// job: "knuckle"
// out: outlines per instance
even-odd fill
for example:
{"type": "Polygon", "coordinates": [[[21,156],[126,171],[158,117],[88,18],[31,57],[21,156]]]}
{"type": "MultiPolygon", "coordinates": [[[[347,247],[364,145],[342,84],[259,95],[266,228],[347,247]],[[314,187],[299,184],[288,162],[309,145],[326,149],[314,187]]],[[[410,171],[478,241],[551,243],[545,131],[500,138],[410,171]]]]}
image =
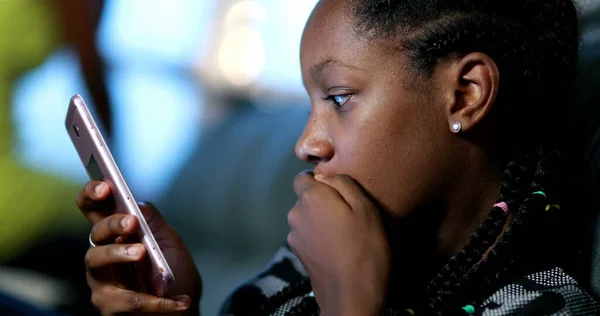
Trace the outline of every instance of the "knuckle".
{"type": "Polygon", "coordinates": [[[163,312],[169,311],[173,309],[173,301],[162,298],[157,301],[157,307],[158,311],[163,312]]]}
{"type": "Polygon", "coordinates": [[[82,191],[80,191],[75,200],[75,202],[78,208],[82,209],[85,207],[86,193],[84,188],[82,191]]]}
{"type": "Polygon", "coordinates": [[[302,200],[308,201],[312,199],[314,194],[314,189],[310,188],[305,189],[307,190],[302,191],[299,195],[299,199],[302,200]]]}
{"type": "Polygon", "coordinates": [[[117,294],[111,287],[107,286],[103,286],[93,290],[91,296],[91,301],[94,307],[99,311],[101,315],[115,315],[115,309],[112,302],[114,302],[117,294]]]}
{"type": "Polygon", "coordinates": [[[308,176],[309,172],[308,170],[304,170],[302,171],[297,174],[296,175],[294,179],[294,181],[299,181],[303,179],[308,176]]]}
{"type": "Polygon", "coordinates": [[[118,214],[114,214],[109,217],[108,228],[109,229],[111,233],[117,233],[121,230],[122,226],[121,225],[121,220],[126,216],[118,214]]]}
{"type": "Polygon", "coordinates": [[[295,176],[293,180],[293,182],[292,180],[294,186],[298,185],[298,184],[300,180],[300,176],[299,174],[295,176]]]}
{"type": "Polygon", "coordinates": [[[293,251],[295,249],[295,245],[293,236],[291,232],[289,234],[288,232],[287,238],[287,242],[290,247],[293,251]]]}
{"type": "Polygon", "coordinates": [[[106,258],[108,262],[116,262],[119,257],[121,256],[123,248],[122,246],[117,246],[109,245],[104,247],[106,250],[105,255],[106,253],[106,258]]]}
{"type": "Polygon", "coordinates": [[[85,255],[84,260],[86,267],[89,267],[93,265],[93,254],[92,250],[93,250],[92,248],[88,250],[85,255]]]}
{"type": "Polygon", "coordinates": [[[99,297],[98,296],[97,292],[92,292],[90,299],[91,302],[94,307],[99,308],[101,304],[100,301],[101,301],[99,297]]]}
{"type": "Polygon", "coordinates": [[[139,294],[135,294],[130,297],[128,305],[128,309],[133,312],[137,312],[142,310],[144,305],[144,301],[143,297],[139,294]]]}
{"type": "Polygon", "coordinates": [[[302,171],[295,175],[294,180],[293,180],[295,184],[298,184],[305,181],[309,180],[311,177],[311,172],[310,172],[306,170],[304,171],[302,171]]]}
{"type": "Polygon", "coordinates": [[[90,300],[91,300],[92,305],[98,309],[98,310],[102,311],[103,309],[104,303],[103,305],[104,300],[104,296],[102,292],[100,291],[92,291],[90,300]]]}
{"type": "Polygon", "coordinates": [[[94,193],[94,189],[97,184],[95,181],[89,181],[84,187],[84,188],[82,192],[84,196],[85,197],[89,198],[93,197],[94,193]]]}
{"type": "Polygon", "coordinates": [[[298,217],[298,212],[297,207],[293,207],[288,213],[287,216],[287,220],[288,224],[290,227],[294,227],[296,223],[296,221],[298,217]]]}

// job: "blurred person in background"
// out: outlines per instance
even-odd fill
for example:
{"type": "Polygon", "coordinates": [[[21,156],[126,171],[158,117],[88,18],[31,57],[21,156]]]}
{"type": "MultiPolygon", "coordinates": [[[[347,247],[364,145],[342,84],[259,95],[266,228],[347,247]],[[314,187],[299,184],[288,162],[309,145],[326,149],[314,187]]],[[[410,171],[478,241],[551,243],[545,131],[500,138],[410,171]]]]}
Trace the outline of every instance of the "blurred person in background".
{"type": "Polygon", "coordinates": [[[53,1],[6,1],[2,7],[2,23],[0,23],[0,38],[3,42],[0,48],[0,163],[2,170],[0,177],[0,261],[5,262],[23,253],[29,247],[43,236],[61,229],[47,224],[65,225],[64,228],[73,227],[73,209],[66,201],[75,188],[73,184],[49,174],[23,166],[14,156],[13,150],[15,141],[14,137],[11,110],[13,84],[22,73],[40,64],[59,43],[59,27],[53,1]],[[57,217],[61,218],[61,222],[54,222],[57,217]]]}
{"type": "MultiPolygon", "coordinates": [[[[69,310],[75,306],[75,310],[91,312],[86,304],[78,305],[81,301],[80,296],[87,296],[86,289],[81,287],[80,275],[84,271],[83,266],[68,258],[78,257],[85,252],[85,241],[76,237],[88,229],[88,224],[77,215],[77,209],[71,202],[78,189],[72,182],[57,175],[23,164],[15,152],[18,143],[13,122],[13,91],[16,81],[26,72],[38,66],[60,45],[69,44],[79,47],[76,36],[86,37],[90,32],[85,23],[79,23],[75,29],[71,23],[79,21],[71,13],[80,11],[93,13],[93,11],[77,9],[77,2],[65,0],[59,1],[46,0],[42,1],[3,1],[0,15],[0,112],[0,295],[6,299],[0,299],[1,311],[27,314],[36,313],[36,307],[49,307],[69,310]],[[49,254],[62,258],[65,262],[46,260],[49,254]]],[[[83,52],[82,65],[93,63],[83,52]]],[[[85,69],[89,75],[94,76],[93,70],[85,69]]],[[[86,19],[86,14],[80,14],[80,18],[86,19]]]]}

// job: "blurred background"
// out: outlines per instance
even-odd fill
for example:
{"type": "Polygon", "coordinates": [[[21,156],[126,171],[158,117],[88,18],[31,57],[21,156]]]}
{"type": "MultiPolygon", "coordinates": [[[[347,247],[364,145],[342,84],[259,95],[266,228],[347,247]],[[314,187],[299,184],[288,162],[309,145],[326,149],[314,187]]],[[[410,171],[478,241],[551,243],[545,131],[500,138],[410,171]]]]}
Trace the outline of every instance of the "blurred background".
{"type": "MultiPolygon", "coordinates": [[[[90,227],[75,207],[74,199],[88,178],[64,128],[64,119],[70,96],[80,93],[101,121],[102,130],[137,200],[152,200],[181,234],[192,251],[204,279],[203,314],[215,315],[222,300],[238,285],[261,270],[287,234],[286,213],[296,200],[290,183],[296,173],[308,166],[296,160],[293,148],[307,118],[309,102],[301,83],[298,54],[302,29],[317,0],[85,0],[2,0],[0,7],[0,292],[44,310],[53,310],[76,315],[94,315],[85,281],[83,261],[90,227]]],[[[584,81],[579,109],[582,117],[598,111],[600,72],[600,0],[582,1],[584,38],[582,65],[584,81]]],[[[600,154],[594,151],[586,156],[591,169],[596,173],[600,154]]],[[[596,139],[597,121],[587,123],[586,139],[596,139]]]]}

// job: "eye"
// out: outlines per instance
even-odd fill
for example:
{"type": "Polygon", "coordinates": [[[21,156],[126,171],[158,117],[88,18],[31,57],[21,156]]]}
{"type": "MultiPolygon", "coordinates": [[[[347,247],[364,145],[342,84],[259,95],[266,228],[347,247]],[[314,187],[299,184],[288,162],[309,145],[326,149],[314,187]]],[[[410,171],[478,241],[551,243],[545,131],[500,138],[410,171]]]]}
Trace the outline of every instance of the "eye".
{"type": "Polygon", "coordinates": [[[337,109],[342,108],[347,101],[351,98],[351,95],[349,94],[343,94],[341,95],[330,95],[325,99],[334,103],[334,104],[337,109]]]}

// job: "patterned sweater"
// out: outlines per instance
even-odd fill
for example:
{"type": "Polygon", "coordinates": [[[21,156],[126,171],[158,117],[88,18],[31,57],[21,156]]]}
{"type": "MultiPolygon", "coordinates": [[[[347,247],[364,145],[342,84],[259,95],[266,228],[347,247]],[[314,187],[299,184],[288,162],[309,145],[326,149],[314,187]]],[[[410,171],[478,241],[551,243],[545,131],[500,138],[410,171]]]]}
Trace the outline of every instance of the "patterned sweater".
{"type": "MultiPolygon", "coordinates": [[[[571,277],[560,268],[556,268],[549,270],[535,273],[519,279],[512,283],[501,288],[479,306],[474,307],[473,315],[600,315],[600,305],[571,277]]],[[[306,270],[288,246],[284,245],[280,248],[264,271],[247,283],[238,288],[226,301],[221,310],[220,315],[254,315],[260,304],[290,285],[308,277],[306,270]]],[[[269,314],[273,316],[283,316],[298,305],[307,297],[313,294],[309,291],[305,291],[295,297],[290,297],[269,314]]],[[[384,315],[413,315],[412,312],[387,308],[384,315]]]]}

